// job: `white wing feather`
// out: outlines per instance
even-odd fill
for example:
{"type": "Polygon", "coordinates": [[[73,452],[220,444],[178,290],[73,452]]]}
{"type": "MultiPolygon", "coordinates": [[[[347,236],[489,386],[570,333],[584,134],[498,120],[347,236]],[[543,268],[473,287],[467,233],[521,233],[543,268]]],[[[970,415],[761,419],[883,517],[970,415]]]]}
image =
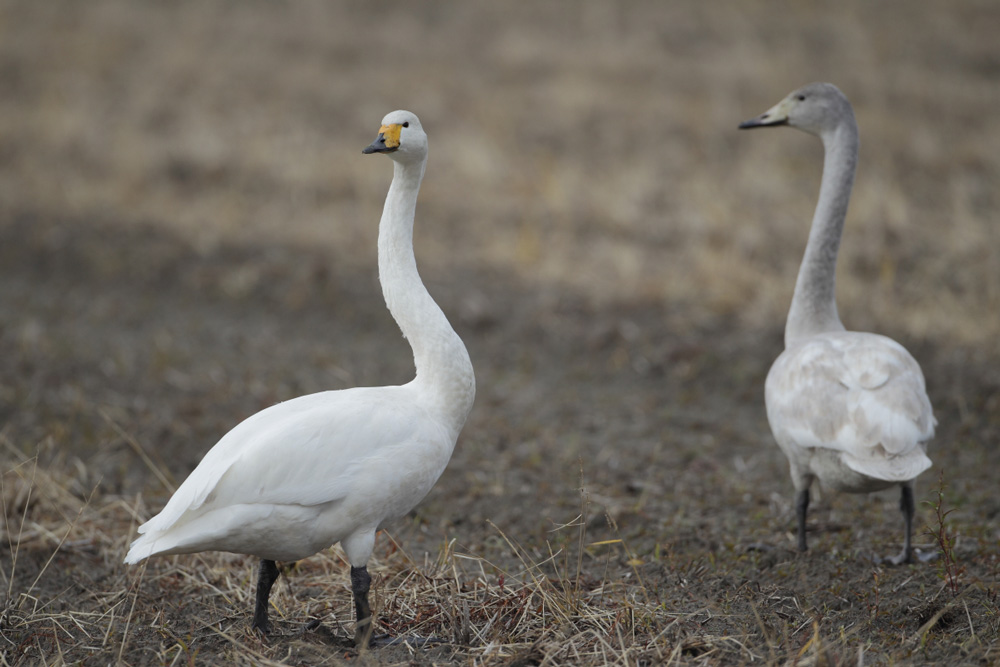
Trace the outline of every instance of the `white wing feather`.
{"type": "Polygon", "coordinates": [[[852,332],[832,332],[811,337],[789,348],[777,359],[768,375],[765,390],[768,418],[776,438],[783,447],[822,448],[840,452],[843,463],[856,472],[878,479],[895,482],[912,479],[931,465],[923,443],[933,437],[935,424],[922,373],[918,364],[903,347],[891,339],[875,334],[852,332]]]}

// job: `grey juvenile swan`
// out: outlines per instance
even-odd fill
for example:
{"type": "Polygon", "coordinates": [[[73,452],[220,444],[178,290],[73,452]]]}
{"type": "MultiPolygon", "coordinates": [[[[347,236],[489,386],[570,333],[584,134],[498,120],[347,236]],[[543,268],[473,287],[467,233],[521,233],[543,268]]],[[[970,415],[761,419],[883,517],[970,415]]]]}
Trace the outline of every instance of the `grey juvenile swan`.
{"type": "Polygon", "coordinates": [[[422,283],[415,262],[412,237],[416,202],[427,160],[428,140],[416,116],[405,110],[385,115],[376,140],[362,152],[386,154],[394,162],[394,173],[379,226],[378,251],[379,276],[386,305],[412,347],[417,377],[401,386],[362,387],[305,395],[270,407],[244,420],[212,447],[158,515],[141,525],[124,561],[131,564],[152,556],[216,550],[247,554],[261,558],[252,628],[265,635],[269,628],[269,593],[279,574],[275,561],[299,561],[339,541],[351,566],[351,581],[357,619],[354,642],[364,646],[371,636],[372,616],[368,598],[370,581],[367,564],[374,547],[376,531],[385,520],[405,515],[428,493],[445,468],[474,401],[475,383],[473,368],[465,346],[422,283]]]}
{"type": "Polygon", "coordinates": [[[901,345],[882,335],[844,330],[835,302],[835,265],[856,168],[859,139],[852,107],[841,91],[829,83],[812,83],[793,92],[768,111],[739,125],[741,129],[787,125],[820,136],[825,154],[820,193],[785,328],[785,350],[769,369],[765,389],[767,415],[775,440],[788,459],[796,496],[798,550],[806,551],[806,517],[811,483],[817,479],[824,488],[860,494],[899,485],[901,490],[900,506],[905,524],[904,545],[899,555],[886,559],[893,564],[914,562],[911,538],[914,509],[913,481],[932,464],[925,451],[936,425],[920,366],[901,345]]]}

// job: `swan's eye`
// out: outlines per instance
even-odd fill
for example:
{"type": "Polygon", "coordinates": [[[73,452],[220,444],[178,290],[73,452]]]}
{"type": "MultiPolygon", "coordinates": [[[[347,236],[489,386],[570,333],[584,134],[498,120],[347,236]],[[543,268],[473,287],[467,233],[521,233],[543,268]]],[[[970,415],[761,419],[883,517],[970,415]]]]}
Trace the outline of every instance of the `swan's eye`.
{"type": "Polygon", "coordinates": [[[806,98],[807,97],[803,94],[799,94],[795,96],[798,101],[804,101],[806,98]]]}
{"type": "Polygon", "coordinates": [[[409,123],[408,122],[404,122],[402,125],[403,128],[407,128],[409,127],[409,123]]]}

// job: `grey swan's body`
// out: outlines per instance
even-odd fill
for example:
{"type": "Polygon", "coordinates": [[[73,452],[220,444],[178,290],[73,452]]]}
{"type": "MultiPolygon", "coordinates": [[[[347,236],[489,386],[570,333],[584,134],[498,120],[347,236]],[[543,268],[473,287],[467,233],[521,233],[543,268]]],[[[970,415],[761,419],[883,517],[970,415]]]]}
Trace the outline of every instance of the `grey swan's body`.
{"type": "Polygon", "coordinates": [[[795,489],[799,551],[806,551],[806,520],[810,486],[817,479],[824,488],[853,493],[865,493],[899,485],[905,534],[902,552],[888,561],[897,564],[914,560],[911,539],[914,510],[913,479],[932,465],[925,448],[936,426],[920,366],[901,345],[882,335],[844,330],[835,304],[835,265],[857,164],[858,132],[850,102],[834,85],[816,82],[795,91],[765,113],[740,125],[741,129],[786,125],[817,135],[822,140],[825,153],[820,195],[785,328],[785,350],[770,368],[765,387],[767,416],[775,439],[788,460],[795,489]]]}
{"type": "Polygon", "coordinates": [[[394,174],[379,227],[378,251],[379,275],[386,304],[413,350],[417,377],[401,386],[355,388],[307,395],[272,406],[242,421],[211,449],[158,515],[141,525],[124,562],[135,563],[151,556],[216,550],[253,555],[262,559],[252,628],[267,633],[269,594],[278,572],[275,562],[303,559],[340,541],[349,562],[357,619],[355,642],[371,637],[371,612],[368,601],[370,579],[366,566],[374,547],[376,530],[386,520],[406,514],[429,492],[447,465],[475,398],[475,376],[466,348],[424,286],[417,271],[412,240],[415,206],[427,159],[427,138],[415,114],[399,110],[384,117],[377,139],[363,153],[386,153],[394,162],[394,174]]]}

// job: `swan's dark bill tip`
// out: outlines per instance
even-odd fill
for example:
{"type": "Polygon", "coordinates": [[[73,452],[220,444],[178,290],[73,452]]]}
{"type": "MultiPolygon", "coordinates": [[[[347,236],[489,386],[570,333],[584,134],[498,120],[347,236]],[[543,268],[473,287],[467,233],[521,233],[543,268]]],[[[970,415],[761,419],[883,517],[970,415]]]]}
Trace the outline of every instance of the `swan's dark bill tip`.
{"type": "Polygon", "coordinates": [[[751,129],[761,127],[771,127],[784,125],[788,125],[788,118],[783,118],[776,121],[769,122],[758,117],[742,122],[738,125],[738,129],[751,129]]]}

